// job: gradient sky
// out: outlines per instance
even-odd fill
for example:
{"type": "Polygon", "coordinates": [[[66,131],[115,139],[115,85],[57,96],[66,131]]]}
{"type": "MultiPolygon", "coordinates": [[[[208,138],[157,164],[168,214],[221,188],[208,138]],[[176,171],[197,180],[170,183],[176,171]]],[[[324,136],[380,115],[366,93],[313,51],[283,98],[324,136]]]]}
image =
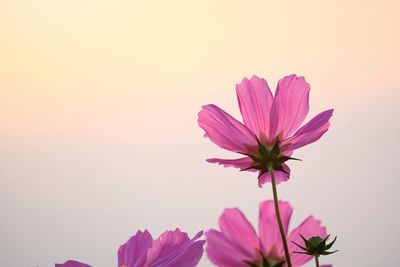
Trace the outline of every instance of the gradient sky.
{"type": "MultiPolygon", "coordinates": [[[[255,175],[208,164],[204,159],[215,156],[235,156],[218,148],[202,136],[203,132],[197,125],[197,113],[203,104],[214,103],[239,117],[234,88],[243,77],[255,74],[267,78],[272,89],[280,77],[293,73],[305,76],[312,87],[310,117],[327,108],[335,108],[331,129],[320,141],[294,153],[303,162],[293,162],[291,180],[278,186],[280,197],[291,202],[295,209],[291,227],[295,226],[311,213],[321,219],[331,234],[338,235],[337,248],[341,251],[320,261],[341,266],[397,266],[398,258],[400,182],[397,172],[399,143],[400,87],[400,5],[398,1],[118,1],[82,0],[56,1],[44,0],[0,0],[0,266],[47,266],[73,258],[99,267],[116,266],[117,247],[138,230],[148,228],[156,236],[164,230],[178,227],[190,233],[216,226],[218,216],[225,207],[240,207],[256,224],[258,203],[272,197],[269,186],[259,190],[255,175]]],[[[211,266],[204,257],[201,266],[211,266]]]]}

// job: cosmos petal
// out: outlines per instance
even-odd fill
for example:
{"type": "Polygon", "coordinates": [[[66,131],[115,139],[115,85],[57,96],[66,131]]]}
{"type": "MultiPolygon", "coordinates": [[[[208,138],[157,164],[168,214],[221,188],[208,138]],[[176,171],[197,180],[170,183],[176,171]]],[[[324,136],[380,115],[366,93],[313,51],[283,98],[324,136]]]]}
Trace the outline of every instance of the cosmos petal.
{"type": "Polygon", "coordinates": [[[214,105],[205,105],[198,115],[198,124],[205,131],[208,138],[223,149],[229,150],[235,152],[247,152],[249,146],[256,146],[257,142],[255,136],[246,126],[218,107],[214,105]]]}
{"type": "Polygon", "coordinates": [[[253,227],[242,212],[236,208],[232,208],[230,209],[225,209],[223,213],[219,218],[219,226],[221,231],[224,235],[230,242],[234,244],[242,250],[244,254],[251,258],[254,258],[259,247],[259,241],[256,233],[253,227]]]}
{"type": "Polygon", "coordinates": [[[303,77],[298,77],[295,75],[291,75],[283,78],[279,81],[276,91],[271,110],[270,117],[271,122],[270,129],[270,138],[278,137],[281,140],[285,139],[300,127],[308,113],[309,107],[309,95],[310,87],[303,77]]]}
{"type": "Polygon", "coordinates": [[[283,142],[282,146],[285,146],[292,150],[297,149],[303,146],[307,145],[316,141],[328,130],[330,126],[329,121],[333,113],[333,108],[320,113],[312,119],[306,124],[297,131],[294,135],[283,142]]]}
{"type": "MultiPolygon", "coordinates": [[[[259,208],[259,230],[260,240],[262,247],[263,252],[268,255],[273,251],[278,254],[277,256],[283,256],[284,252],[281,239],[279,227],[277,222],[274,204],[274,200],[268,200],[260,203],[259,208]]],[[[284,201],[279,201],[279,207],[283,226],[286,234],[288,232],[288,228],[292,213],[293,209],[289,203],[284,201]]]]}
{"type": "MultiPolygon", "coordinates": [[[[249,157],[242,157],[244,158],[234,159],[225,159],[213,158],[207,159],[207,162],[212,163],[216,163],[225,167],[232,167],[241,169],[245,169],[251,166],[253,162],[249,157]]],[[[256,171],[258,170],[253,169],[249,169],[249,171],[256,171]]]]}
{"type": "MultiPolygon", "coordinates": [[[[286,173],[281,171],[274,171],[275,179],[276,184],[287,181],[289,178],[291,170],[290,169],[287,164],[282,164],[283,169],[287,172],[286,173]]],[[[265,173],[261,176],[258,179],[258,185],[260,188],[267,182],[271,182],[271,177],[269,172],[265,173]]]]}
{"type": "Polygon", "coordinates": [[[241,83],[236,86],[236,90],[238,102],[243,119],[244,123],[251,131],[257,135],[259,139],[267,138],[269,131],[269,120],[271,105],[272,107],[273,97],[271,91],[265,79],[254,76],[250,79],[244,78],[241,83]]]}
{"type": "Polygon", "coordinates": [[[247,267],[249,266],[242,261],[245,259],[251,260],[236,243],[230,242],[224,235],[224,234],[215,230],[210,230],[205,233],[207,244],[206,250],[207,256],[211,262],[220,267],[233,267],[231,266],[240,267],[247,267]]]}
{"type": "Polygon", "coordinates": [[[148,249],[152,246],[153,239],[150,233],[146,230],[143,232],[139,231],[126,242],[125,244],[121,245],[118,251],[118,266],[137,267],[142,267],[145,262],[147,258],[147,253],[148,249]]]}
{"type": "Polygon", "coordinates": [[[152,247],[148,250],[146,263],[143,267],[173,267],[177,266],[188,267],[195,267],[201,258],[203,253],[203,246],[205,242],[204,240],[196,240],[203,234],[200,231],[193,239],[189,239],[188,234],[181,232],[178,228],[174,231],[166,231],[157,239],[153,243],[152,247]]]}

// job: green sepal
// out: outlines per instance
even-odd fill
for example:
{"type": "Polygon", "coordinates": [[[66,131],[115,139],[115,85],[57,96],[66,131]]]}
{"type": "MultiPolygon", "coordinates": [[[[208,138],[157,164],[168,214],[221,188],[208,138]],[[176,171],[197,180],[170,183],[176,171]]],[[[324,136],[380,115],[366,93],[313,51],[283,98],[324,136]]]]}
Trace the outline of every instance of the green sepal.
{"type": "Polygon", "coordinates": [[[278,162],[281,163],[283,163],[289,160],[292,160],[303,161],[300,159],[287,156],[281,156],[278,158],[278,162]]]}
{"type": "Polygon", "coordinates": [[[270,156],[273,158],[278,158],[279,154],[280,154],[280,150],[279,143],[280,143],[278,139],[277,140],[272,148],[270,152],[270,156]]]}
{"type": "MultiPolygon", "coordinates": [[[[325,247],[326,249],[330,249],[333,245],[335,242],[337,238],[337,237],[336,235],[332,242],[326,245],[325,247]]],[[[329,234],[328,237],[330,236],[329,234]]]]}
{"type": "Polygon", "coordinates": [[[246,260],[242,261],[245,263],[249,266],[252,267],[282,267],[286,261],[287,260],[280,261],[272,260],[268,260],[266,257],[262,256],[262,262],[254,262],[246,260]]]}
{"type": "Polygon", "coordinates": [[[340,250],[336,250],[331,252],[327,251],[320,253],[320,255],[329,255],[337,252],[340,250]]]}
{"type": "Polygon", "coordinates": [[[260,154],[262,158],[268,158],[270,157],[270,153],[266,147],[260,142],[258,138],[257,137],[258,148],[259,154],[260,154]]]}
{"type": "Polygon", "coordinates": [[[259,162],[260,160],[257,156],[250,154],[242,152],[238,152],[239,154],[244,155],[249,157],[255,162],[259,162]]]}
{"type": "Polygon", "coordinates": [[[276,171],[280,171],[288,175],[290,174],[283,168],[283,163],[289,160],[299,160],[301,159],[293,158],[288,156],[280,155],[280,143],[278,139],[273,146],[268,148],[263,144],[262,144],[258,138],[256,138],[258,146],[258,150],[256,154],[252,154],[244,152],[237,152],[242,155],[247,156],[252,159],[253,163],[248,167],[241,169],[241,171],[246,171],[252,169],[259,170],[258,179],[264,174],[272,170],[276,171]]]}
{"type": "Polygon", "coordinates": [[[255,169],[260,170],[260,167],[256,165],[251,165],[253,166],[250,166],[246,168],[240,169],[240,171],[246,171],[251,169],[255,169]]]}
{"type": "Polygon", "coordinates": [[[334,253],[338,251],[339,250],[332,251],[328,251],[336,241],[337,237],[335,237],[333,241],[328,244],[326,244],[327,241],[330,236],[329,234],[326,238],[322,238],[319,236],[314,236],[308,239],[307,239],[302,235],[300,233],[300,236],[304,242],[305,246],[302,246],[292,241],[295,245],[299,247],[302,251],[296,252],[294,252],[294,253],[311,255],[317,257],[321,255],[329,255],[334,253]]]}

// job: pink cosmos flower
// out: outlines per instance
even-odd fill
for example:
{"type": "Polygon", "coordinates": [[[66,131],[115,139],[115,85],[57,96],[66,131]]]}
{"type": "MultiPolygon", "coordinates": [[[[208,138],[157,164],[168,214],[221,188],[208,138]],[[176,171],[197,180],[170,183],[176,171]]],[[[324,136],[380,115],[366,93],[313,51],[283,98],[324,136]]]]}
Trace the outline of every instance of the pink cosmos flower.
{"type": "MultiPolygon", "coordinates": [[[[208,257],[216,266],[223,267],[247,267],[279,266],[279,263],[285,261],[285,255],[277,222],[273,200],[260,202],[259,213],[258,235],[253,227],[240,210],[236,208],[226,209],[219,218],[219,231],[212,229],[205,233],[207,243],[206,252],[208,257]]],[[[300,249],[293,242],[300,244],[304,244],[300,234],[307,238],[314,236],[326,237],[326,228],[322,226],[320,221],[315,219],[313,216],[310,216],[287,235],[290,256],[293,267],[301,266],[311,260],[312,256],[294,253],[300,249]]],[[[288,202],[279,201],[279,205],[282,217],[285,233],[288,233],[289,224],[293,209],[288,202]]]]}
{"type": "MultiPolygon", "coordinates": [[[[144,232],[139,231],[126,242],[125,244],[121,245],[118,251],[118,267],[175,267],[179,266],[184,267],[192,267],[196,266],[202,257],[203,251],[204,240],[197,240],[202,236],[202,232],[197,233],[191,240],[187,234],[177,229],[174,231],[165,231],[158,239],[154,240],[151,235],[146,229],[144,232]]],[[[55,267],[90,267],[92,266],[75,261],[68,261],[63,264],[56,264],[55,267]]]]}
{"type": "Polygon", "coordinates": [[[221,109],[213,104],[205,105],[198,115],[198,125],[205,130],[205,136],[220,147],[227,150],[239,153],[245,156],[237,159],[227,159],[211,158],[206,161],[220,164],[226,167],[234,167],[242,170],[259,171],[259,187],[271,179],[268,169],[270,167],[274,170],[276,183],[289,180],[290,169],[284,162],[290,159],[294,150],[316,141],[327,131],[330,125],[329,121],[334,109],[327,110],[319,114],[300,128],[308,113],[309,107],[309,95],[310,87],[303,77],[298,77],[294,75],[283,77],[278,83],[274,97],[265,79],[254,76],[250,79],[244,78],[241,83],[236,86],[236,90],[239,106],[243,119],[243,124],[221,109]]]}
{"type": "Polygon", "coordinates": [[[76,261],[72,260],[69,260],[64,263],[62,264],[55,264],[55,267],[91,267],[90,265],[86,264],[76,261]]]}

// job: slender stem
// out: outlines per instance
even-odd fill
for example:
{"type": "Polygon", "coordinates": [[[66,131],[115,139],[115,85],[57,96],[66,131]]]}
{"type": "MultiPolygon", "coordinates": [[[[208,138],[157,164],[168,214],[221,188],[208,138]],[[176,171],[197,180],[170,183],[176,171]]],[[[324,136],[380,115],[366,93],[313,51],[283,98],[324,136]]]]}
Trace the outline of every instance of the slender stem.
{"type": "Polygon", "coordinates": [[[321,266],[319,264],[319,260],[317,255],[316,254],[315,259],[316,267],[317,267],[321,266]]]}
{"type": "Polygon", "coordinates": [[[275,210],[276,215],[279,228],[283,245],[286,259],[286,262],[288,267],[292,267],[289,251],[286,238],[286,234],[284,230],[281,218],[281,216],[279,208],[278,198],[276,184],[274,172],[271,165],[270,167],[269,165],[268,169],[271,176],[271,180],[273,193],[275,210]]]}

